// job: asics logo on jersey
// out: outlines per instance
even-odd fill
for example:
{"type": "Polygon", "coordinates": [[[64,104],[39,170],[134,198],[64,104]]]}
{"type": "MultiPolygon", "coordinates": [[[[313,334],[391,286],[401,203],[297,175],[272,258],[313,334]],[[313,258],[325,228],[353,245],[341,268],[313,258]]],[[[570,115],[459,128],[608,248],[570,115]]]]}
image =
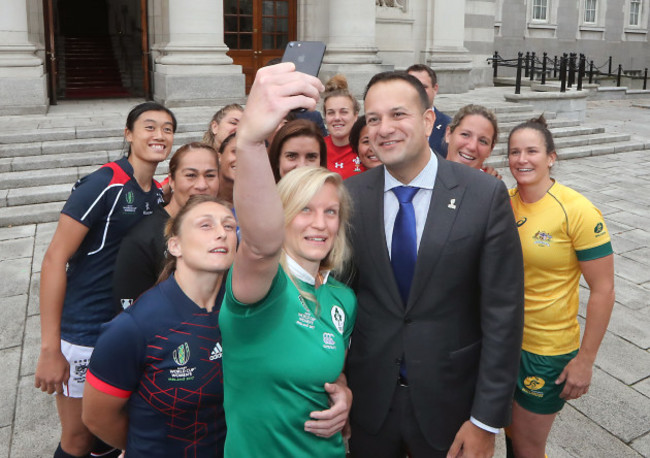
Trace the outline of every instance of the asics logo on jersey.
{"type": "Polygon", "coordinates": [[[527,218],[525,217],[524,217],[516,222],[517,227],[521,227],[522,226],[527,222],[527,218]]]}
{"type": "Polygon", "coordinates": [[[217,342],[214,347],[209,358],[212,361],[222,358],[223,353],[221,343],[217,342]]]}

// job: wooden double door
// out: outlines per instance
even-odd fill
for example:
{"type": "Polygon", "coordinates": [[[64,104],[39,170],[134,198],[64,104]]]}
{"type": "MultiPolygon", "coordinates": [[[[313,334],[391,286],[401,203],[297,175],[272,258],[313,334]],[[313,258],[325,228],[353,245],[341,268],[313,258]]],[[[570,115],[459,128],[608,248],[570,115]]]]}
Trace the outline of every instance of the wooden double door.
{"type": "Polygon", "coordinates": [[[265,65],[271,60],[282,56],[285,46],[289,41],[296,40],[296,26],[297,0],[224,0],[224,40],[229,49],[228,55],[232,58],[235,64],[242,66],[246,79],[246,93],[248,93],[253,82],[256,71],[265,65]]]}

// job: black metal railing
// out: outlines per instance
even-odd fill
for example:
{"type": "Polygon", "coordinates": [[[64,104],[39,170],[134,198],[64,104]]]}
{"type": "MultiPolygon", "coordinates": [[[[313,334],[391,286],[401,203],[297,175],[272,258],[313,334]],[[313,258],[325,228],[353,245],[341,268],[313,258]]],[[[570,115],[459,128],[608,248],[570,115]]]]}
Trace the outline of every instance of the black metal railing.
{"type": "Polygon", "coordinates": [[[493,66],[493,77],[497,79],[499,67],[516,68],[515,89],[516,94],[520,94],[522,77],[527,78],[532,82],[538,77],[542,86],[546,84],[548,79],[558,80],[560,84],[560,91],[565,92],[567,88],[571,88],[575,85],[578,91],[583,90],[583,80],[588,77],[589,84],[593,84],[595,79],[611,78],[616,77],[616,86],[620,88],[622,77],[634,80],[642,80],[643,90],[647,90],[648,76],[648,69],[624,71],[620,63],[613,74],[613,59],[611,55],[601,66],[596,66],[593,60],[587,58],[586,54],[578,53],[564,53],[560,56],[549,57],[547,52],[543,52],[541,58],[534,52],[528,51],[524,53],[519,51],[516,59],[506,59],[499,55],[498,51],[495,51],[492,57],[486,60],[493,66]],[[607,66],[607,72],[601,71],[607,66]]]}

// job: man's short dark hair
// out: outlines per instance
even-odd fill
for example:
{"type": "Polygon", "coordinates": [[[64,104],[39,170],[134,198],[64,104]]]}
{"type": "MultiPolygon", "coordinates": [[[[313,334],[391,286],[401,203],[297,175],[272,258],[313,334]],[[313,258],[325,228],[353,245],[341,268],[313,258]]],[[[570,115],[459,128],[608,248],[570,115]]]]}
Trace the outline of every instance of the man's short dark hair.
{"type": "Polygon", "coordinates": [[[420,81],[412,75],[409,74],[405,71],[390,71],[379,73],[373,76],[367,85],[364,92],[364,102],[370,88],[374,85],[381,82],[386,82],[399,80],[404,81],[412,86],[417,91],[423,111],[431,107],[430,106],[428,96],[424,87],[420,81]]]}
{"type": "Polygon", "coordinates": [[[414,64],[407,68],[406,73],[417,72],[426,72],[430,77],[432,88],[436,86],[437,82],[437,75],[435,71],[430,67],[426,65],[422,64],[414,64]]]}

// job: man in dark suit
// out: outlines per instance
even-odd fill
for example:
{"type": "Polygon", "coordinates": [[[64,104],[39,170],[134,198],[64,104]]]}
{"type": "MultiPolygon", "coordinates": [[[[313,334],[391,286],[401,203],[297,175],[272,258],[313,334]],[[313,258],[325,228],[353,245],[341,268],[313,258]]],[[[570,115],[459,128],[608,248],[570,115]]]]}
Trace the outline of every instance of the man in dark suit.
{"type": "Polygon", "coordinates": [[[444,140],[447,126],[451,121],[451,117],[437,109],[434,105],[435,97],[439,89],[436,72],[429,66],[422,64],[413,64],[407,70],[408,73],[416,77],[424,86],[429,102],[429,106],[433,111],[435,115],[435,120],[429,139],[429,145],[433,151],[437,153],[445,159],[447,156],[447,144],[444,140]]]}
{"type": "Polygon", "coordinates": [[[431,152],[427,140],[435,119],[423,88],[414,77],[404,72],[388,72],[376,75],[368,85],[364,99],[371,146],[384,165],[345,180],[354,202],[351,236],[354,251],[355,287],[358,299],[358,316],[345,368],[354,399],[351,416],[351,450],[354,458],[411,457],[462,456],[492,456],[496,431],[510,423],[511,404],[517,374],[523,327],[523,264],[520,243],[507,191],[500,180],[464,165],[446,161],[431,152]]]}

